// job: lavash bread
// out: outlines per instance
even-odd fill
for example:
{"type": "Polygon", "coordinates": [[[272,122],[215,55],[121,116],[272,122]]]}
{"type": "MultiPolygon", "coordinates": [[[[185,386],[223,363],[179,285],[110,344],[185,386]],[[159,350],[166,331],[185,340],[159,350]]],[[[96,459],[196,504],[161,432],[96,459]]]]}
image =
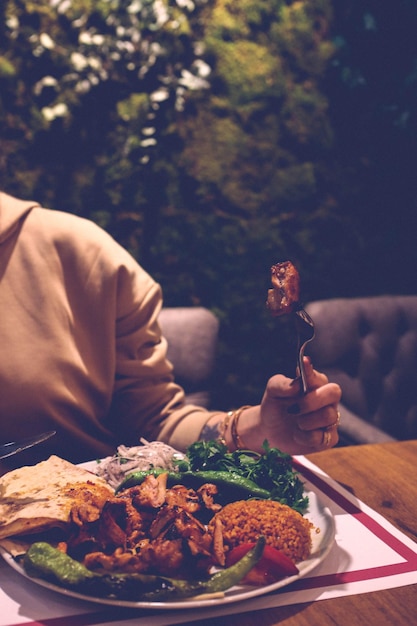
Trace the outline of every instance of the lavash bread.
{"type": "Polygon", "coordinates": [[[10,537],[18,536],[41,532],[50,528],[64,526],[69,522],[71,509],[74,502],[71,488],[82,483],[87,483],[91,485],[92,489],[99,488],[108,492],[110,498],[114,494],[114,490],[108,485],[104,479],[57,456],[53,455],[46,460],[33,466],[25,466],[7,473],[0,478],[0,540],[10,537]]]}

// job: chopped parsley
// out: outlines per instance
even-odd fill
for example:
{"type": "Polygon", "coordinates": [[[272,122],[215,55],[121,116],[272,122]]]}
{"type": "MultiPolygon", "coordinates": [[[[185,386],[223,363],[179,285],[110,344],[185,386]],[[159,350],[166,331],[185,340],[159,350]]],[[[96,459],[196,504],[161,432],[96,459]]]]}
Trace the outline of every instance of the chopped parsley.
{"type": "Polygon", "coordinates": [[[287,505],[301,513],[308,507],[308,498],[304,491],[304,484],[299,477],[292,464],[292,457],[276,448],[271,448],[266,440],[263,444],[264,453],[260,454],[247,450],[238,450],[230,453],[224,444],[214,441],[199,441],[192,444],[187,448],[186,459],[180,462],[178,467],[179,471],[226,471],[249,479],[259,486],[269,491],[271,500],[275,500],[287,505]]]}

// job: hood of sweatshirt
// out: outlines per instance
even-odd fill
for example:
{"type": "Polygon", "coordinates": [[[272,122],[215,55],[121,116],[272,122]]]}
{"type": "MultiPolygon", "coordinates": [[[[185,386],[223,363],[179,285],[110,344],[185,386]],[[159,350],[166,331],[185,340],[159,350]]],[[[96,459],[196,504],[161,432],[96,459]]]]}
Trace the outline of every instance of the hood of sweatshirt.
{"type": "Polygon", "coordinates": [[[20,200],[0,191],[0,244],[9,238],[18,227],[22,219],[35,207],[40,207],[39,202],[20,200]]]}

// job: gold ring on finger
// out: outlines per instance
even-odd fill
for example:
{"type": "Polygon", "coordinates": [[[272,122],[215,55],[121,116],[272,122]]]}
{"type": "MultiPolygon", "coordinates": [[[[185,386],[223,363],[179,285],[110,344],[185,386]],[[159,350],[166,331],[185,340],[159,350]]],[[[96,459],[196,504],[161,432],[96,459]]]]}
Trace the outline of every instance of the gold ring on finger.
{"type": "Polygon", "coordinates": [[[339,426],[341,419],[340,411],[337,411],[337,417],[336,421],[331,424],[328,426],[327,426],[325,430],[329,431],[334,428],[339,426]]]}
{"type": "Polygon", "coordinates": [[[329,430],[325,429],[323,431],[322,441],[322,445],[327,448],[328,447],[329,447],[331,440],[331,433],[329,430]]]}

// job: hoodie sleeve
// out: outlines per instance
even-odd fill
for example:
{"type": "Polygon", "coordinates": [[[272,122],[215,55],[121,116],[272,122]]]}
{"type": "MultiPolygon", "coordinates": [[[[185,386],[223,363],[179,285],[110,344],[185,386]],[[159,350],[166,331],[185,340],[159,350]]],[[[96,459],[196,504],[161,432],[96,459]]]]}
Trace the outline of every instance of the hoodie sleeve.
{"type": "Polygon", "coordinates": [[[108,425],[121,439],[135,445],[142,436],[150,440],[160,439],[179,449],[183,450],[200,436],[201,430],[213,413],[204,408],[184,403],[184,390],[175,382],[173,366],[167,359],[167,343],[161,332],[157,319],[162,306],[162,294],[160,286],[133,261],[129,267],[125,265],[119,269],[117,293],[116,346],[116,367],[113,400],[109,416],[112,423],[108,425]]]}

